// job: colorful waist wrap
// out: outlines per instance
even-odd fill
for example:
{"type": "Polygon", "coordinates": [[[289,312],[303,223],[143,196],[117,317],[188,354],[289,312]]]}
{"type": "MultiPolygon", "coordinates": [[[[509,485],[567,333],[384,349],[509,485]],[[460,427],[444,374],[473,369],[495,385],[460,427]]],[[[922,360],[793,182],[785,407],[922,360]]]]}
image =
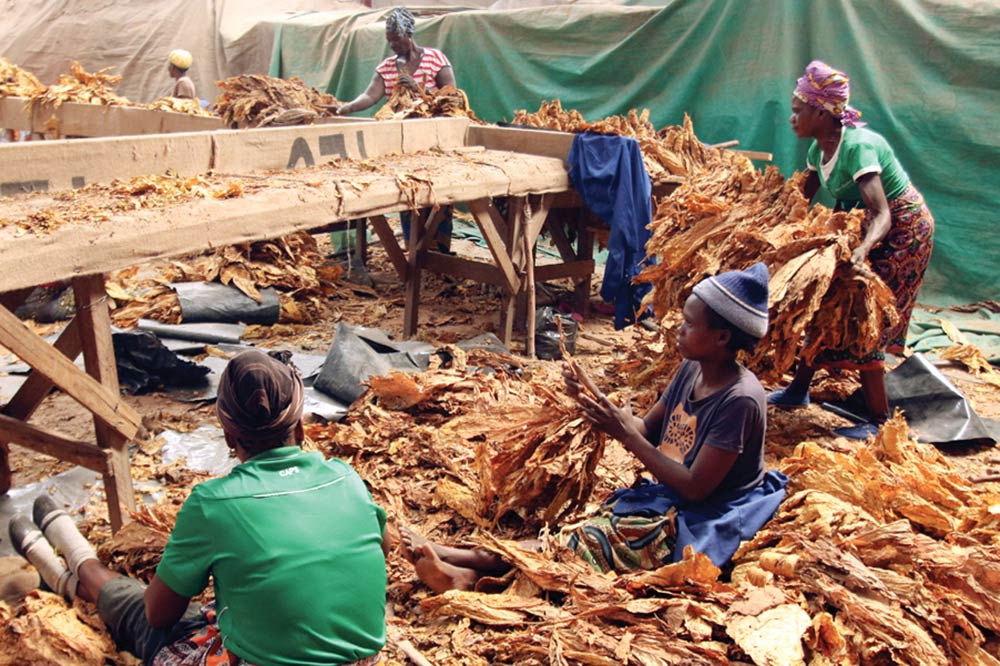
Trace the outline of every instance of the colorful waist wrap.
{"type": "Polygon", "coordinates": [[[682,560],[685,547],[689,545],[696,551],[707,555],[716,566],[724,566],[732,557],[741,541],[750,539],[774,514],[784,497],[787,478],[784,474],[771,470],[766,473],[760,485],[735,497],[721,497],[702,502],[686,502],[666,486],[651,483],[637,488],[622,489],[613,494],[594,518],[564,527],[559,534],[559,540],[599,571],[605,572],[613,570],[619,572],[655,569],[665,564],[682,560]]]}
{"type": "MultiPolygon", "coordinates": [[[[888,202],[892,226],[887,235],[868,255],[873,269],[885,282],[896,297],[899,320],[895,326],[886,328],[879,348],[864,356],[856,356],[843,352],[825,352],[818,358],[815,365],[856,370],[872,370],[884,367],[885,353],[902,354],[910,319],[923,278],[930,259],[933,243],[934,220],[921,194],[911,183],[903,193],[888,202]]],[[[871,216],[870,212],[862,231],[866,230],[871,216]]]]}

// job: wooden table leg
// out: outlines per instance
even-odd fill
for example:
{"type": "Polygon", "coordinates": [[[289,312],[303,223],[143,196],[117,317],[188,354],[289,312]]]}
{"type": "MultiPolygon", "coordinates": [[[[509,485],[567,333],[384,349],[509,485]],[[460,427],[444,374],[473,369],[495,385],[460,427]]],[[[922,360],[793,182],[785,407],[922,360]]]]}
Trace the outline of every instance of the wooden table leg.
{"type": "MultiPolygon", "coordinates": [[[[586,225],[584,218],[588,213],[581,209],[579,221],[577,245],[577,259],[582,261],[593,260],[594,232],[586,225]]],[[[592,277],[589,275],[578,282],[574,291],[574,309],[585,317],[589,314],[591,282],[592,277]]]]}
{"type": "Polygon", "coordinates": [[[8,442],[2,442],[0,445],[0,495],[6,494],[12,486],[12,471],[10,465],[10,448],[8,442]]]}
{"type": "Polygon", "coordinates": [[[424,215],[420,212],[413,212],[411,218],[408,245],[407,268],[405,288],[405,298],[403,336],[408,339],[416,336],[418,325],[420,296],[422,276],[421,260],[425,251],[421,247],[424,230],[424,215]]]}
{"type": "MultiPolygon", "coordinates": [[[[87,374],[118,395],[119,387],[111,331],[111,324],[103,275],[80,277],[73,280],[74,293],[77,306],[77,318],[87,374]]],[[[128,513],[121,510],[123,505],[130,510],[136,509],[135,496],[131,478],[128,451],[128,440],[114,429],[95,419],[95,433],[98,446],[110,451],[108,468],[103,475],[112,530],[117,531],[129,518],[128,513]]]]}

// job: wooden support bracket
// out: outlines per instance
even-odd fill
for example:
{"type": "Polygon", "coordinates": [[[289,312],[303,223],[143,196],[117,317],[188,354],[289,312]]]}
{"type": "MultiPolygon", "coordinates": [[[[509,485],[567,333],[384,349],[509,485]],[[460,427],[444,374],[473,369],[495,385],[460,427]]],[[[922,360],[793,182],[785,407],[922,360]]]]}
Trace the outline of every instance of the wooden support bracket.
{"type": "Polygon", "coordinates": [[[508,253],[504,242],[499,233],[494,217],[499,218],[499,215],[487,199],[481,199],[469,203],[469,207],[497,264],[505,278],[505,289],[511,294],[515,294],[520,286],[520,280],[508,253]]]}
{"type": "Polygon", "coordinates": [[[71,361],[61,354],[53,354],[51,345],[35,334],[6,308],[0,308],[0,343],[39,373],[79,402],[101,420],[127,438],[133,438],[141,426],[141,418],[132,408],[121,402],[119,395],[90,376],[80,371],[71,361]]]}
{"type": "Polygon", "coordinates": [[[369,218],[373,229],[378,236],[387,254],[401,281],[405,281],[407,272],[407,259],[384,215],[374,215],[369,218]]]}

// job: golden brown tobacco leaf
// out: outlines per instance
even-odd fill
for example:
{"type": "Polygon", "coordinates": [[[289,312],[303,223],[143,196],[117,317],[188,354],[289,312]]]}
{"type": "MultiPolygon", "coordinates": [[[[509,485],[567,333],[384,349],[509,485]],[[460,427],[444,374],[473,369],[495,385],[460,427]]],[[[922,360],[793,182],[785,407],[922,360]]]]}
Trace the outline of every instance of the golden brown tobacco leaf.
{"type": "Polygon", "coordinates": [[[769,266],[769,329],[748,364],[764,380],[776,380],[793,365],[797,354],[811,364],[822,351],[847,352],[860,356],[879,348],[885,327],[897,320],[894,296],[882,280],[869,271],[857,273],[849,265],[851,250],[859,240],[862,212],[833,212],[820,205],[810,207],[801,191],[804,173],[786,181],[773,166],[763,171],[719,170],[693,175],[658,206],[651,226],[652,234],[646,252],[657,257],[659,263],[644,270],[635,281],[654,285],[648,300],[659,318],[681,307],[695,285],[703,279],[723,271],[743,269],[761,260],[769,266]],[[808,343],[798,349],[804,336],[808,343]]]}
{"type": "Polygon", "coordinates": [[[31,98],[43,92],[45,88],[33,74],[10,62],[5,58],[0,57],[0,96],[6,96],[31,98]]]}
{"type": "Polygon", "coordinates": [[[388,102],[375,114],[375,120],[397,120],[409,118],[452,117],[468,117],[474,121],[479,122],[470,106],[465,92],[452,86],[446,86],[435,92],[431,92],[424,89],[417,90],[398,84],[388,102]]]}
{"type": "Polygon", "coordinates": [[[239,75],[216,82],[222,92],[213,105],[226,124],[245,127],[284,126],[291,125],[310,124],[318,118],[334,116],[330,108],[339,104],[338,100],[329,94],[320,92],[307,86],[299,78],[282,79],[260,75],[239,75]]]}

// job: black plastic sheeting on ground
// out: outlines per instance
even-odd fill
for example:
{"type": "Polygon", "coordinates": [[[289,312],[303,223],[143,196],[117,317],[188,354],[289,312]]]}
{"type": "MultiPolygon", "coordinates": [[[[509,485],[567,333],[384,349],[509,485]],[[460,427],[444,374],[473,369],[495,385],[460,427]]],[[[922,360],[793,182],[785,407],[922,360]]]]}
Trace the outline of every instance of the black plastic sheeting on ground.
{"type": "Polygon", "coordinates": [[[575,353],[578,324],[572,316],[559,313],[554,307],[544,307],[537,310],[534,338],[536,354],[537,358],[545,360],[558,360],[562,358],[561,342],[569,354],[575,353]]]}
{"type": "Polygon", "coordinates": [[[137,324],[138,330],[145,330],[153,332],[160,338],[213,344],[224,343],[238,344],[246,327],[241,324],[223,323],[165,324],[151,319],[140,319],[137,324]]]}
{"type": "Polygon", "coordinates": [[[315,388],[346,404],[351,404],[366,391],[365,383],[369,377],[388,374],[393,371],[418,372],[428,367],[430,354],[434,351],[433,346],[423,343],[397,343],[390,340],[381,330],[352,326],[340,321],[336,327],[333,340],[321,370],[314,383],[315,388]]]}
{"type": "Polygon", "coordinates": [[[277,323],[280,316],[280,305],[278,293],[275,289],[270,287],[259,290],[262,302],[259,303],[235,287],[214,282],[188,282],[171,285],[178,295],[183,321],[189,323],[213,322],[259,324],[267,325],[277,323]]]}
{"type": "Polygon", "coordinates": [[[134,332],[117,332],[112,335],[118,378],[121,389],[131,394],[143,393],[151,390],[172,387],[188,387],[206,384],[205,376],[210,372],[209,368],[187,360],[168,350],[151,331],[136,331],[134,332]]]}
{"type": "MultiPolygon", "coordinates": [[[[938,444],[966,444],[974,442],[987,443],[997,441],[997,423],[977,415],[964,395],[922,354],[916,353],[885,375],[886,387],[891,410],[900,409],[918,440],[922,442],[938,444]]],[[[868,419],[861,391],[859,390],[843,403],[824,403],[823,408],[860,423],[868,419]]]]}

